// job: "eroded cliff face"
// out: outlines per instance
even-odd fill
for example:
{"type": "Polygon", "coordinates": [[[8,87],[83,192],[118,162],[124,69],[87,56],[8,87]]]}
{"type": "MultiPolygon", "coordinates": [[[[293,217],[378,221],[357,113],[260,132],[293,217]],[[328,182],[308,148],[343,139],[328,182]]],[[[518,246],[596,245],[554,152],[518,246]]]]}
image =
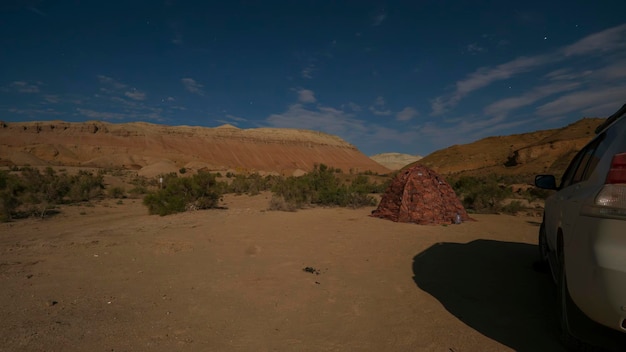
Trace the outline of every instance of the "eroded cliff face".
{"type": "Polygon", "coordinates": [[[141,170],[156,165],[168,165],[172,168],[182,168],[216,170],[234,170],[242,172],[263,172],[289,175],[310,170],[317,164],[321,163],[348,171],[370,171],[383,174],[388,173],[388,169],[368,158],[354,146],[335,136],[313,131],[265,128],[243,130],[230,126],[211,128],[183,126],[168,126],[145,123],[114,124],[103,122],[72,123],[59,121],[47,122],[0,123],[0,165],[65,166],[104,167],[141,170]]]}
{"type": "Polygon", "coordinates": [[[497,174],[524,174],[530,175],[542,173],[551,173],[559,175],[563,172],[574,155],[579,150],[595,136],[595,128],[606,120],[601,118],[585,118],[562,128],[507,136],[488,137],[475,142],[463,145],[455,145],[435,152],[416,162],[427,166],[444,175],[457,173],[474,175],[497,174]]]}

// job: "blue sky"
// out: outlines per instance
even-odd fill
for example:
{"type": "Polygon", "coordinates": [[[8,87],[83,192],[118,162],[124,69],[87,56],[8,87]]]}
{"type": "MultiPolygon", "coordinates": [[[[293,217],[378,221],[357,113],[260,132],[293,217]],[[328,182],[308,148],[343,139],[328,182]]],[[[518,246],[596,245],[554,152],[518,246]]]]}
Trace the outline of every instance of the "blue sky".
{"type": "Polygon", "coordinates": [[[0,14],[0,120],[9,122],[54,120],[77,121],[99,120],[115,123],[142,121],[161,124],[214,127],[228,123],[241,128],[274,127],[311,129],[340,136],[368,155],[390,151],[424,155],[441,148],[482,138],[564,126],[583,117],[608,116],[626,102],[626,1],[617,1],[308,1],[70,1],[2,0],[0,14]]]}

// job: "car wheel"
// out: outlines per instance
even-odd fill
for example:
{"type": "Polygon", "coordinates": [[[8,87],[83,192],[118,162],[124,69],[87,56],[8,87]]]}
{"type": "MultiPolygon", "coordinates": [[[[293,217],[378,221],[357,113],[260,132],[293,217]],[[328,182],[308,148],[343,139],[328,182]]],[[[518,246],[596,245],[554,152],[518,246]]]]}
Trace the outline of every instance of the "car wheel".
{"type": "Polygon", "coordinates": [[[550,272],[552,279],[555,284],[557,283],[557,278],[553,271],[549,261],[549,248],[547,242],[547,237],[543,221],[539,229],[538,240],[539,260],[533,264],[533,268],[538,272],[547,273],[545,272],[550,272]]]}
{"type": "Polygon", "coordinates": [[[538,240],[539,254],[539,259],[541,263],[547,263],[548,261],[548,252],[547,237],[544,224],[542,221],[542,223],[539,230],[538,240]]]}

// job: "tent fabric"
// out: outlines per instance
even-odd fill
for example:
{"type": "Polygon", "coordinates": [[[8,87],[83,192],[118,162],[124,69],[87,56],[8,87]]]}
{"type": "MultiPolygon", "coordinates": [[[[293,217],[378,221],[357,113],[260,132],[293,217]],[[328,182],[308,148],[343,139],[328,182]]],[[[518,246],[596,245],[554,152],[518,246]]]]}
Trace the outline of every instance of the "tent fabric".
{"type": "Polygon", "coordinates": [[[377,208],[370,216],[391,220],[397,222],[410,222],[423,225],[451,224],[456,222],[457,214],[461,221],[471,221],[461,202],[451,186],[438,174],[432,170],[422,165],[416,165],[398,173],[383,196],[377,208]]]}

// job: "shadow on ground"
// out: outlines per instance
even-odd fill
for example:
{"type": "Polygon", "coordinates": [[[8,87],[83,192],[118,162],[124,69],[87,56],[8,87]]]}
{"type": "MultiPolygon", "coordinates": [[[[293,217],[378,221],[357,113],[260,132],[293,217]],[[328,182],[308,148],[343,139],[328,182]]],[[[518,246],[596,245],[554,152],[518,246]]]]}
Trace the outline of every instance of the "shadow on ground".
{"type": "Polygon", "coordinates": [[[546,273],[537,272],[533,268],[533,263],[538,257],[537,245],[489,240],[476,240],[466,244],[452,243],[438,243],[414,257],[413,264],[414,280],[418,287],[427,292],[440,301],[446,309],[466,324],[481,333],[517,351],[564,351],[558,338],[555,304],[555,288],[546,273]]]}

